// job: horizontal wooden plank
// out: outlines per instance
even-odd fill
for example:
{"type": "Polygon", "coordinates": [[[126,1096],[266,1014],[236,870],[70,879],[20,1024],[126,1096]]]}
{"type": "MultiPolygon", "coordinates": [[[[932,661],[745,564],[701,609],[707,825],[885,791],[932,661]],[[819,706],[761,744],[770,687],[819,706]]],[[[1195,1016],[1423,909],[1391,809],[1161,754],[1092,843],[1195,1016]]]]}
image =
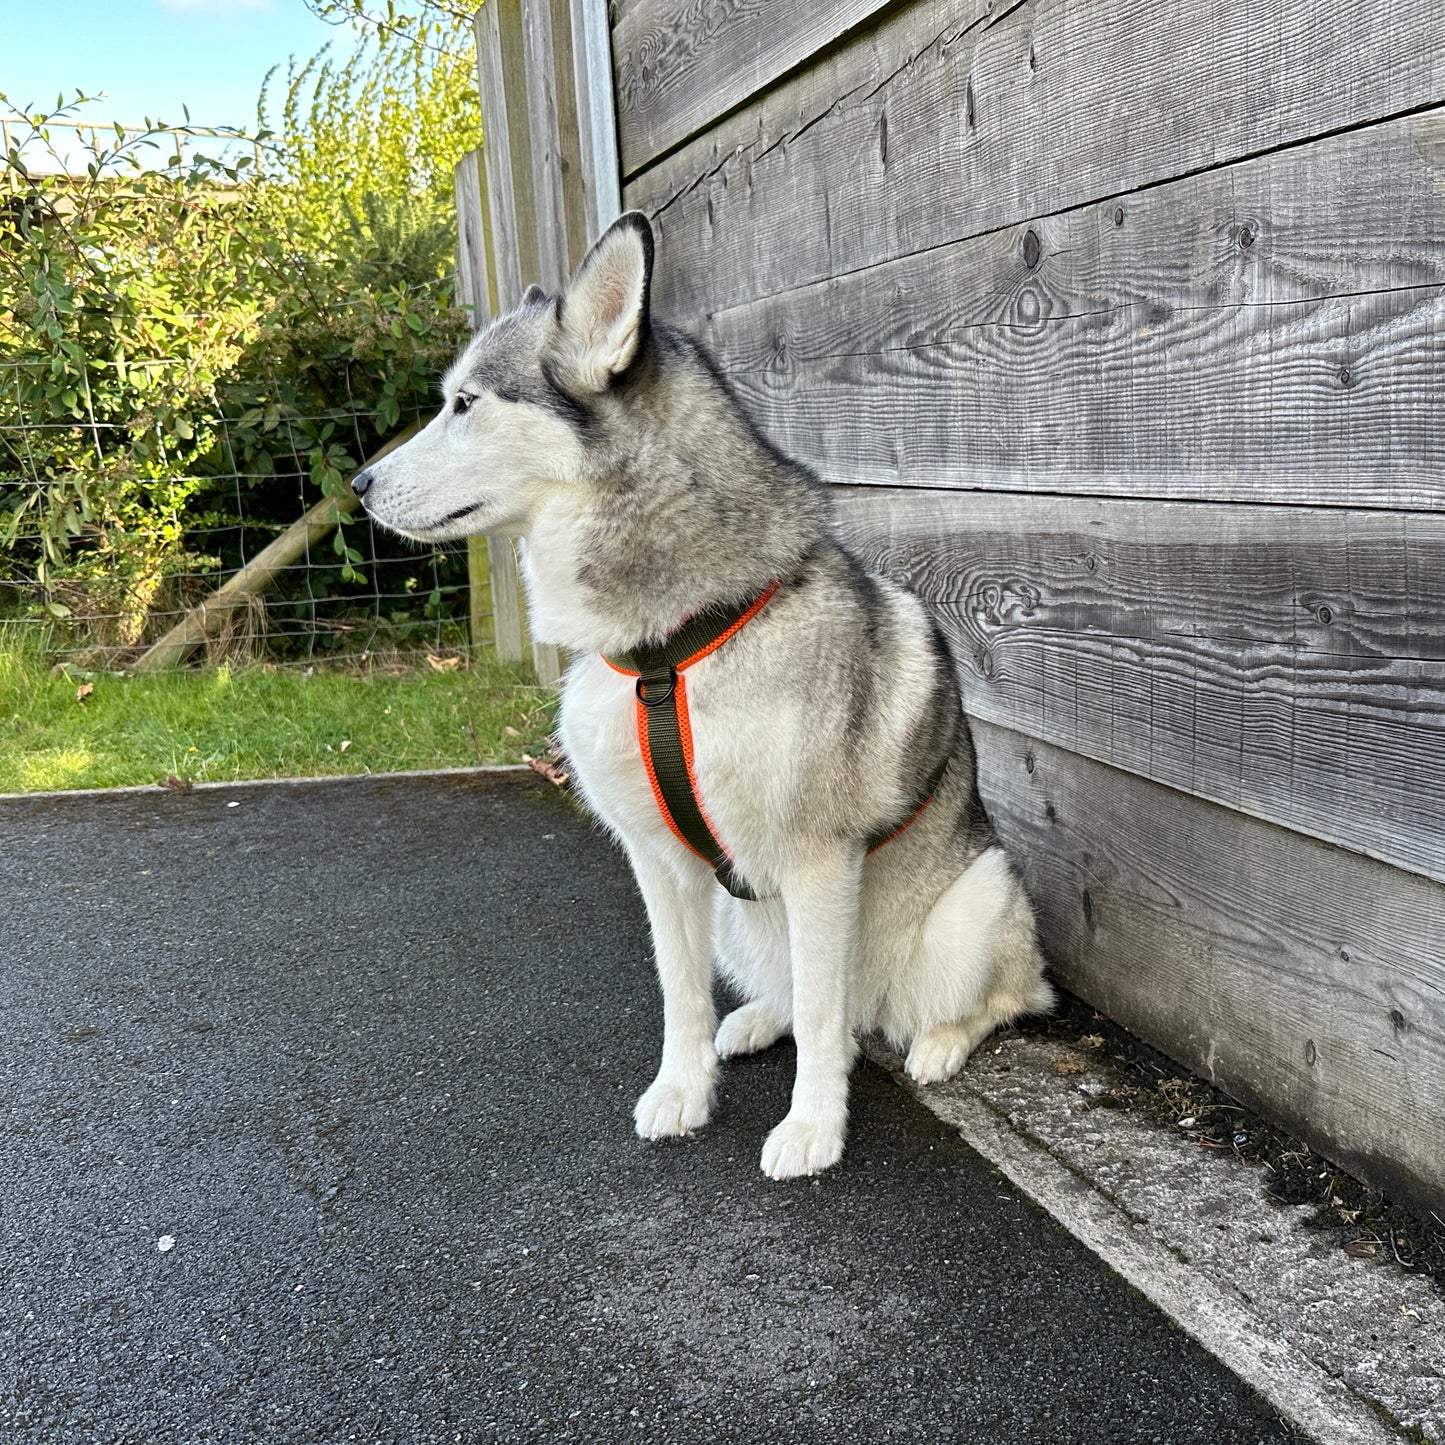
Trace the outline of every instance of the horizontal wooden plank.
{"type": "Polygon", "coordinates": [[[1152,780],[1445,880],[1445,516],[1340,510],[847,489],[835,505],[844,536],[872,566],[911,585],[929,600],[951,638],[971,712],[1152,780]]]}
{"type": "MultiPolygon", "coordinates": [[[[1005,8],[946,0],[921,0],[668,157],[628,185],[628,201],[654,214],[661,238],[656,300],[665,313],[687,318],[1206,169],[1335,130],[1360,126],[1445,100],[1445,47],[1440,46],[1438,0],[1344,0],[1323,8],[1309,0],[1280,0],[1265,21],[1250,7],[1221,8],[1211,0],[1125,0],[1106,6],[1036,0],[1005,8]]],[[[1388,234],[1395,221],[1381,177],[1359,177],[1360,188],[1380,196],[1380,210],[1369,234],[1388,234]]]]}
{"type": "Polygon", "coordinates": [[[1441,1209],[1445,1196],[1445,890],[1439,884],[1199,801],[1011,731],[980,722],[976,728],[984,793],[1002,835],[1030,881],[1047,950],[1062,980],[1110,1016],[1260,1112],[1280,1122],[1338,1163],[1416,1207],[1441,1209]]]}
{"type": "Polygon", "coordinates": [[[633,0],[618,17],[613,34],[619,133],[624,174],[633,174],[726,111],[730,110],[897,0],[833,0],[828,4],[780,4],[773,0],[633,0]]]}
{"type": "Polygon", "coordinates": [[[1037,220],[714,314],[706,332],[753,414],[773,440],[835,480],[1129,495],[1170,495],[1425,508],[1445,508],[1445,409],[1437,401],[1445,366],[1445,107],[1312,143],[1105,203],[1037,220]]]}

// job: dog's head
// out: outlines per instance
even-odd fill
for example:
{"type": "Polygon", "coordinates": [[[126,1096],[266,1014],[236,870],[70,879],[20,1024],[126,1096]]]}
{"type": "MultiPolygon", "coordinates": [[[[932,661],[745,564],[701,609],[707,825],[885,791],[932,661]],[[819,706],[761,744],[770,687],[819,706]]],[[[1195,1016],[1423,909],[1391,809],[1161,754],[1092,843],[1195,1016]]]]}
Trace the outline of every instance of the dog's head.
{"type": "Polygon", "coordinates": [[[418,435],[358,475],[351,483],[370,514],[383,525],[417,540],[438,541],[487,532],[522,529],[554,489],[580,480],[586,467],[585,435],[597,409],[639,359],[647,343],[654,236],[645,215],[632,211],[618,218],[586,255],[566,293],[555,298],[531,286],[518,307],[474,336],[443,380],[443,409],[418,435]]]}

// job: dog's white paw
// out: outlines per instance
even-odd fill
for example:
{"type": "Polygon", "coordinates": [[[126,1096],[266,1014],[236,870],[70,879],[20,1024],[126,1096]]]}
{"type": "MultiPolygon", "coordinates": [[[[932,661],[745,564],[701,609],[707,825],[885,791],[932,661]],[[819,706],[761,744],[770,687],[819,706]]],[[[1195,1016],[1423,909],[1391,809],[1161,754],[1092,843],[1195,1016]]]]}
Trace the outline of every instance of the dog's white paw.
{"type": "Polygon", "coordinates": [[[711,1077],[690,1081],[660,1074],[639,1099],[634,1110],[636,1132],[641,1138],[652,1140],[682,1136],[705,1125],[710,1117],[713,1095],[711,1077]]]}
{"type": "Polygon", "coordinates": [[[950,1024],[937,1027],[921,1035],[913,1041],[905,1061],[905,1069],[910,1078],[923,1086],[948,1080],[962,1068],[987,1027],[986,1023],[974,1028],[961,1024],[950,1024]]]}
{"type": "Polygon", "coordinates": [[[770,1178],[778,1180],[816,1174],[838,1162],[842,1155],[844,1142],[844,1126],[841,1121],[835,1125],[826,1125],[817,1121],[789,1116],[773,1129],[765,1142],[761,1158],[762,1171],[770,1178]]]}
{"type": "Polygon", "coordinates": [[[787,1026],[761,1005],[749,1002],[730,1012],[723,1020],[717,1032],[715,1044],[717,1055],[722,1058],[734,1057],[758,1052],[769,1047],[787,1032],[787,1026]]]}

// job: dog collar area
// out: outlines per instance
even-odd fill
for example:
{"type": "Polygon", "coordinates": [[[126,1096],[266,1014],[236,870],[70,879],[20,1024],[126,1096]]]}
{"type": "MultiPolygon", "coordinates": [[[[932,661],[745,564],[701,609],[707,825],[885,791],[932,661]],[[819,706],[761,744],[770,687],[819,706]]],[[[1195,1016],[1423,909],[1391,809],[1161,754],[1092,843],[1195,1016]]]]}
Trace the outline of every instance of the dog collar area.
{"type": "MultiPolygon", "coordinates": [[[[750,602],[730,610],[698,613],[659,644],[601,657],[612,670],[635,678],[637,728],[643,763],[661,816],[678,841],[713,868],[716,878],[733,897],[754,902],[759,897],[737,870],[705,812],[695,777],[692,734],[686,694],[686,670],[727,642],[766,606],[780,586],[776,581],[750,602]]],[[[905,832],[930,804],[947,768],[948,753],[927,780],[922,799],[901,822],[866,839],[869,854],[905,832]]]]}

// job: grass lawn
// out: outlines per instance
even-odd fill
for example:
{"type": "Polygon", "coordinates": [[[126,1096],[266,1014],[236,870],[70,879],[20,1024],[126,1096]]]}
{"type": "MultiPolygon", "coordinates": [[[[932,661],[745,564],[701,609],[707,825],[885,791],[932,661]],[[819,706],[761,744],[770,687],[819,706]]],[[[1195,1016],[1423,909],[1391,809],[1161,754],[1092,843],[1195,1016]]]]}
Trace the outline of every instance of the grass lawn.
{"type": "Polygon", "coordinates": [[[58,671],[22,629],[0,629],[0,793],[153,784],[172,776],[197,782],[410,770],[521,761],[523,752],[540,755],[554,720],[555,694],[530,682],[530,669],[482,657],[454,669],[435,670],[419,655],[415,665],[298,668],[256,666],[175,671],[144,677],[58,671]]]}

